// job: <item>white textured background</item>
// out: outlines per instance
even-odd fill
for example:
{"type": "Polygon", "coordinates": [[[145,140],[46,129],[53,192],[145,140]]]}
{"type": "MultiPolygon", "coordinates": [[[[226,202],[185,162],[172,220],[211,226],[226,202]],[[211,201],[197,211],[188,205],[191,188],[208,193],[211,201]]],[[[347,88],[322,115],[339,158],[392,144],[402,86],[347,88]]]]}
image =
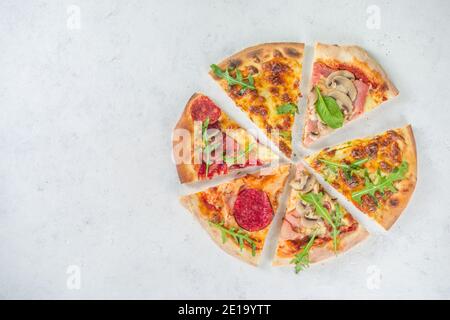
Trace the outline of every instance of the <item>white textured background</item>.
{"type": "MultiPolygon", "coordinates": [[[[0,298],[7,298],[327,298],[450,298],[449,253],[450,232],[449,209],[450,148],[449,129],[450,120],[449,67],[450,1],[432,1],[268,1],[32,1],[0,0],[0,298]],[[419,160],[419,179],[415,194],[404,214],[388,234],[360,215],[356,214],[373,234],[365,243],[334,260],[314,266],[297,276],[291,268],[271,268],[270,261],[281,216],[276,220],[260,269],[248,266],[220,251],[192,218],[177,202],[178,195],[196,190],[179,185],[171,156],[170,134],[186,101],[194,91],[200,90],[210,95],[245,126],[251,125],[207,75],[208,65],[248,46],[269,41],[302,41],[308,44],[307,55],[314,41],[361,45],[380,61],[400,91],[400,96],[327,140],[318,147],[374,133],[411,122],[416,136],[419,160]],[[73,270],[70,265],[81,272],[80,289],[69,286],[73,270]],[[380,18],[378,27],[371,22],[378,9],[380,18]]],[[[305,62],[305,75],[310,73],[309,58],[305,62]]]]}

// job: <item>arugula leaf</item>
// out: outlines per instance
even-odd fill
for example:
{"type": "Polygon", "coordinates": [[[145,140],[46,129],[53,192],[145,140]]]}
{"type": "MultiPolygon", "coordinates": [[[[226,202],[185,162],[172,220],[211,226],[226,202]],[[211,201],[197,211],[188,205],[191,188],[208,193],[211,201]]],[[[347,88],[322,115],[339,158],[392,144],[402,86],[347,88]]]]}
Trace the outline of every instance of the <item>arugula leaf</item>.
{"type": "Polygon", "coordinates": [[[208,221],[209,225],[216,228],[220,230],[221,232],[222,243],[225,243],[227,240],[227,234],[231,236],[239,245],[241,251],[243,250],[244,246],[244,241],[251,245],[252,251],[252,256],[256,256],[256,244],[252,238],[243,230],[239,228],[239,229],[232,227],[229,229],[224,226],[224,221],[223,221],[219,223],[215,223],[211,221],[208,221]]]}
{"type": "Polygon", "coordinates": [[[276,110],[278,115],[287,114],[294,114],[298,112],[298,107],[296,104],[292,103],[285,103],[287,104],[283,104],[277,107],[276,110]]]}
{"type": "Polygon", "coordinates": [[[405,176],[408,171],[409,164],[404,160],[400,165],[393,170],[389,175],[385,176],[381,175],[380,171],[377,172],[377,179],[373,182],[366,174],[365,181],[365,186],[363,189],[356,191],[352,193],[352,199],[361,204],[361,198],[365,195],[369,195],[376,199],[375,194],[377,191],[384,195],[386,189],[392,192],[397,192],[397,190],[393,184],[395,181],[402,180],[405,176]]]}
{"type": "Polygon", "coordinates": [[[338,168],[342,169],[347,178],[350,179],[353,173],[356,172],[361,169],[361,166],[369,160],[369,158],[365,158],[357,160],[349,164],[334,162],[333,161],[321,158],[322,159],[317,159],[321,162],[325,164],[333,173],[337,173],[338,168]]]}
{"type": "Polygon", "coordinates": [[[342,127],[344,120],[344,116],[339,106],[334,98],[327,96],[323,97],[317,85],[315,88],[317,93],[318,98],[316,102],[316,111],[319,116],[324,123],[330,127],[334,129],[342,127]]]}
{"type": "Polygon", "coordinates": [[[332,228],[332,232],[333,242],[335,245],[335,253],[337,249],[337,237],[339,233],[338,227],[326,208],[323,206],[322,201],[323,197],[323,193],[317,193],[309,192],[309,193],[301,195],[301,199],[306,202],[314,206],[316,213],[326,221],[332,228]]]}
{"type": "Polygon", "coordinates": [[[295,262],[295,272],[297,273],[303,270],[308,267],[309,267],[309,251],[313,244],[317,234],[317,230],[315,231],[314,231],[312,236],[309,240],[306,246],[298,253],[295,256],[290,262],[290,263],[294,264],[295,262]]]}
{"type": "Polygon", "coordinates": [[[234,157],[225,156],[224,159],[225,163],[229,165],[236,164],[241,159],[245,156],[254,148],[255,144],[253,143],[248,145],[247,145],[245,149],[241,151],[240,151],[238,155],[234,157]]]}
{"type": "Polygon", "coordinates": [[[209,140],[213,136],[209,136],[207,132],[208,131],[209,121],[209,117],[207,117],[202,123],[202,137],[203,151],[202,151],[205,157],[205,165],[206,163],[205,176],[207,177],[209,173],[209,166],[213,163],[210,159],[211,155],[212,152],[218,148],[221,144],[220,142],[217,142],[211,145],[209,140]]]}
{"type": "Polygon", "coordinates": [[[329,223],[332,226],[334,226],[334,223],[329,214],[328,210],[322,205],[323,193],[317,193],[309,192],[309,193],[301,195],[301,199],[307,203],[311,204],[315,207],[316,213],[329,223]]]}
{"type": "Polygon", "coordinates": [[[279,135],[283,138],[286,139],[290,139],[291,137],[291,132],[289,131],[279,131],[279,135]]]}
{"type": "Polygon", "coordinates": [[[337,252],[337,250],[339,242],[338,236],[340,232],[338,227],[342,226],[343,213],[341,207],[338,203],[336,203],[333,218],[334,226],[335,226],[332,231],[333,243],[334,251],[337,252]]]}
{"type": "Polygon", "coordinates": [[[230,69],[228,68],[224,71],[218,66],[214,64],[210,66],[215,75],[221,78],[226,80],[229,86],[236,85],[238,85],[242,87],[243,92],[244,92],[248,89],[255,90],[254,81],[254,80],[251,74],[247,78],[243,78],[241,71],[238,69],[236,69],[236,76],[234,77],[229,73],[230,69]]]}

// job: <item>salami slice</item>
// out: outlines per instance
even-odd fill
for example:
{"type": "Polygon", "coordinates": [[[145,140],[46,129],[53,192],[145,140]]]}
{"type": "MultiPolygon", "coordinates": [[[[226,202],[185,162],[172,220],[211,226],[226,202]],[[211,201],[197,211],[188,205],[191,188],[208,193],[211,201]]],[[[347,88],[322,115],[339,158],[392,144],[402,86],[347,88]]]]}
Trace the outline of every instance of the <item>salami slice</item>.
{"type": "Polygon", "coordinates": [[[221,110],[212,100],[205,96],[201,96],[194,100],[191,107],[191,116],[194,121],[204,121],[209,117],[209,124],[216,123],[219,118],[221,114],[221,110]]]}
{"type": "Polygon", "coordinates": [[[243,189],[238,195],[233,208],[233,214],[235,219],[239,226],[246,230],[251,232],[261,230],[269,225],[273,218],[273,210],[269,199],[267,195],[264,191],[255,189],[243,189]]]}

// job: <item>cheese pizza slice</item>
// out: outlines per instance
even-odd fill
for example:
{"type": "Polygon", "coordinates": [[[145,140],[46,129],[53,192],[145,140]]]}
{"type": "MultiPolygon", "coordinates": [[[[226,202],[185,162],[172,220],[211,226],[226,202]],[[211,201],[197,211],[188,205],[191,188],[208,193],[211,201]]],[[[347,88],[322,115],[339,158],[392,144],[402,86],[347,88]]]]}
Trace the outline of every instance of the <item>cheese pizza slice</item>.
{"type": "Polygon", "coordinates": [[[306,170],[302,164],[297,164],[295,178],[290,182],[291,190],[278,242],[276,254],[272,265],[294,265],[296,273],[309,266],[309,264],[321,261],[345,251],[359,243],[367,237],[368,233],[337,200],[329,195],[313,175],[306,170]]]}
{"type": "Polygon", "coordinates": [[[319,173],[335,188],[340,192],[358,208],[377,222],[386,229],[390,228],[401,214],[407,205],[415,189],[417,177],[417,166],[415,141],[412,129],[409,125],[405,127],[387,131],[376,136],[349,141],[330,148],[326,148],[319,152],[306,158],[311,167],[319,173]]]}
{"type": "Polygon", "coordinates": [[[302,140],[304,145],[308,146],[349,122],[359,117],[364,113],[374,109],[382,103],[398,95],[398,91],[381,67],[365,50],[357,46],[342,46],[317,43],[315,47],[311,80],[309,86],[309,91],[302,140]]]}
{"type": "Polygon", "coordinates": [[[173,153],[179,177],[181,183],[188,183],[210,179],[216,176],[225,175],[235,170],[253,166],[264,166],[279,158],[276,154],[262,144],[221,110],[210,98],[200,93],[195,93],[189,100],[173,132],[173,153]]]}
{"type": "Polygon", "coordinates": [[[248,175],[194,194],[181,197],[181,203],[193,214],[215,242],[226,252],[250,264],[257,265],[261,254],[268,231],[279,204],[279,198],[285,185],[289,172],[290,165],[283,165],[273,169],[266,168],[257,173],[248,175]]]}
{"type": "Polygon", "coordinates": [[[227,93],[235,103],[279,148],[290,159],[292,152],[292,128],[295,114],[298,110],[297,103],[301,94],[299,87],[301,79],[304,43],[287,43],[267,43],[248,48],[235,54],[218,64],[212,64],[210,74],[227,93]]]}

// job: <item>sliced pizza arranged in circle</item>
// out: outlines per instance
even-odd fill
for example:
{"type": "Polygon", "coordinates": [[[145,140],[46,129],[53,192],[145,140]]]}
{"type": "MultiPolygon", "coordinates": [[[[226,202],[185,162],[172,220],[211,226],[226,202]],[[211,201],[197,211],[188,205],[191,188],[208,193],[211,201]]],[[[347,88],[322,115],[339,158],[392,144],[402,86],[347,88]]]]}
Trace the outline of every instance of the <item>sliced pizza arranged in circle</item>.
{"type": "Polygon", "coordinates": [[[227,93],[235,103],[278,147],[289,159],[292,153],[292,128],[295,115],[298,111],[297,101],[301,95],[299,87],[301,79],[304,43],[267,43],[248,48],[237,53],[217,64],[211,65],[210,75],[227,93]]]}
{"type": "Polygon", "coordinates": [[[286,265],[294,265],[296,273],[309,266],[309,264],[321,261],[347,250],[364,240],[369,234],[337,200],[329,195],[313,175],[306,170],[302,164],[297,164],[296,173],[290,184],[291,190],[287,203],[286,212],[282,225],[275,257],[272,264],[277,266],[286,265]]]}
{"type": "Polygon", "coordinates": [[[268,148],[259,143],[255,138],[228,116],[208,97],[200,93],[195,93],[189,100],[173,132],[173,153],[179,177],[181,183],[189,183],[201,180],[211,179],[215,176],[225,175],[234,170],[252,166],[264,166],[280,158],[268,148]]]}
{"type": "Polygon", "coordinates": [[[279,206],[279,197],[283,190],[289,174],[290,165],[283,165],[276,168],[266,168],[257,173],[251,174],[197,193],[181,197],[181,202],[198,220],[202,226],[219,246],[228,253],[253,265],[257,265],[261,254],[268,231],[279,206]]]}
{"type": "Polygon", "coordinates": [[[417,177],[417,170],[416,147],[412,129],[409,125],[405,127],[387,131],[376,136],[353,140],[323,150],[305,159],[313,169],[323,176],[325,180],[341,193],[359,209],[377,222],[386,229],[390,228],[402,213],[409,201],[415,188],[417,177]]]}
{"type": "Polygon", "coordinates": [[[302,138],[303,144],[309,146],[316,141],[378,106],[382,103],[398,95],[398,91],[381,67],[365,50],[357,46],[342,46],[317,43],[315,47],[312,72],[307,100],[307,106],[302,138]]]}

